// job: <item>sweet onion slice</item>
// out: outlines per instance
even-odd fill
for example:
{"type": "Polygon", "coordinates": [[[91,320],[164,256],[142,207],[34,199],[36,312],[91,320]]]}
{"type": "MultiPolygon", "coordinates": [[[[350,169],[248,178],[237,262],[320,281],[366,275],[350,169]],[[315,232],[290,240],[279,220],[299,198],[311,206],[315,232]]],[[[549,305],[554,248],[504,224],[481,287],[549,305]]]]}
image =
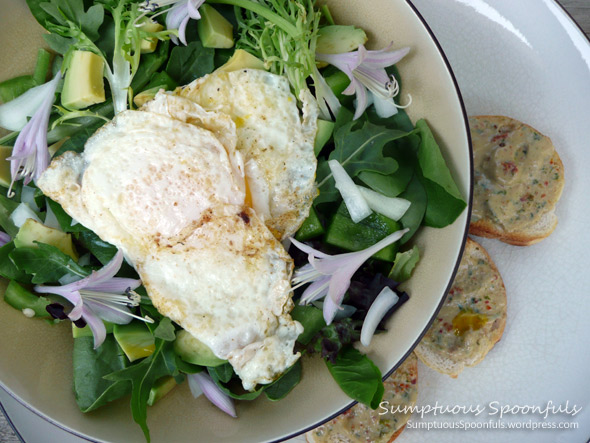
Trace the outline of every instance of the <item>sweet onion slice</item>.
{"type": "Polygon", "coordinates": [[[368,311],[362,327],[360,341],[365,346],[369,346],[375,331],[379,323],[385,315],[398,301],[399,297],[392,289],[387,286],[385,286],[374,301],[368,311]]]}
{"type": "Polygon", "coordinates": [[[337,160],[329,160],[328,163],[334,178],[336,187],[339,191],[349,212],[351,218],[356,224],[369,216],[372,212],[369,206],[358,189],[357,186],[342,166],[337,160]]]}
{"type": "Polygon", "coordinates": [[[367,203],[370,209],[387,217],[396,221],[401,219],[411,204],[410,201],[400,198],[396,198],[388,197],[365,187],[357,186],[361,194],[367,203]]]}

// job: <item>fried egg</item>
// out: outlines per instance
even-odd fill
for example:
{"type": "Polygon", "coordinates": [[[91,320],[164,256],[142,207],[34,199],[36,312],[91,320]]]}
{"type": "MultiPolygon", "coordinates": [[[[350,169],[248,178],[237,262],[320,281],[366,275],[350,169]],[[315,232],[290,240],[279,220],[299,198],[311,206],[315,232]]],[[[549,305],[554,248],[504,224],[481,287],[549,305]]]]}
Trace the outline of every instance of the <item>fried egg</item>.
{"type": "Polygon", "coordinates": [[[245,165],[240,151],[236,149],[237,135],[234,121],[222,112],[208,111],[189,99],[160,92],[155,99],[137,111],[123,111],[89,139],[82,154],[67,152],[54,160],[38,181],[38,185],[45,194],[60,203],[65,211],[104,240],[118,247],[138,272],[155,307],[209,347],[217,357],[229,360],[246,390],[251,390],[258,384],[270,383],[299,358],[299,353],[293,353],[294,344],[303,327],[288,315],[293,306],[290,295],[291,259],[254,210],[246,205],[245,165]]]}
{"type": "Polygon", "coordinates": [[[279,240],[294,234],[308,215],[313,200],[317,194],[315,183],[316,159],[314,153],[314,140],[317,128],[317,106],[307,90],[299,97],[303,105],[303,117],[300,116],[296,97],[291,94],[287,78],[264,71],[247,69],[231,72],[216,72],[198,79],[176,91],[178,95],[189,98],[207,110],[219,112],[229,116],[235,122],[237,135],[237,150],[243,155],[248,190],[247,197],[258,214],[279,240]]]}

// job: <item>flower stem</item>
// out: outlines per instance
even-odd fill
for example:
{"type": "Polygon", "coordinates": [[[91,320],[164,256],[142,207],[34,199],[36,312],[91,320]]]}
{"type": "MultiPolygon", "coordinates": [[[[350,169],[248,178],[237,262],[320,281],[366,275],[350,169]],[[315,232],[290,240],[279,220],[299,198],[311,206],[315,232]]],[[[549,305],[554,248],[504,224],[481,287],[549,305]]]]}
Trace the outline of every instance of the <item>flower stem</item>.
{"type": "Polygon", "coordinates": [[[297,28],[287,20],[283,18],[266,7],[250,0],[209,0],[208,3],[215,4],[224,4],[236,6],[249,10],[263,17],[276,25],[292,37],[296,39],[299,35],[297,28]]]}

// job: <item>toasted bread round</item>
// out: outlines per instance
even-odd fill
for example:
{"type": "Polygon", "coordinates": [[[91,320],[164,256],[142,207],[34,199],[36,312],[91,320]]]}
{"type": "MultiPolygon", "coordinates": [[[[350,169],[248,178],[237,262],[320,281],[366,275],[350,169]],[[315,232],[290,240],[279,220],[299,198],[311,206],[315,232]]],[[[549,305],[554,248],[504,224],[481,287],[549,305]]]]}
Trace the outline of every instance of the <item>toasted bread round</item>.
{"type": "Polygon", "coordinates": [[[417,396],[417,386],[418,368],[416,356],[412,353],[398,368],[393,374],[384,381],[385,391],[381,404],[375,411],[362,404],[357,404],[336,418],[315,429],[306,433],[306,438],[309,443],[364,443],[368,442],[381,443],[391,443],[400,435],[411,415],[410,407],[415,405],[417,396]]]}
{"type": "Polygon", "coordinates": [[[557,224],[555,206],[561,195],[564,184],[564,166],[550,139],[531,127],[511,118],[503,116],[476,116],[469,119],[474,155],[475,174],[472,218],[470,228],[471,234],[500,240],[514,245],[525,246],[538,242],[552,233],[557,224]]]}
{"type": "Polygon", "coordinates": [[[456,277],[443,305],[432,326],[415,349],[416,354],[422,362],[439,372],[455,377],[467,366],[473,366],[481,362],[503,333],[506,321],[507,300],[505,288],[499,272],[485,249],[476,242],[468,238],[461,262],[456,277]]]}

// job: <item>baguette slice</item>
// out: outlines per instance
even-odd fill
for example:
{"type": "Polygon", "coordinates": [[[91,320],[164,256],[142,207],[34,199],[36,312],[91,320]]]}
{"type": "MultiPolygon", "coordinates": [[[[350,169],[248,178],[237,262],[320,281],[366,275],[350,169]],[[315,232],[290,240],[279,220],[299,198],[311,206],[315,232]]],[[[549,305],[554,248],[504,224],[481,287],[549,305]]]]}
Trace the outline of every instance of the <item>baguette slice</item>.
{"type": "Polygon", "coordinates": [[[391,376],[384,381],[385,391],[381,405],[375,411],[362,404],[357,404],[336,418],[315,429],[306,433],[306,440],[310,443],[363,443],[367,442],[382,443],[391,443],[400,435],[411,415],[409,408],[415,405],[417,396],[418,365],[416,356],[412,352],[391,376]],[[398,405],[402,412],[397,412],[398,405]],[[404,413],[404,407],[409,409],[404,413]]]}
{"type": "Polygon", "coordinates": [[[432,326],[415,349],[416,354],[422,362],[437,371],[455,377],[467,366],[474,366],[481,362],[494,345],[502,336],[506,322],[507,301],[505,288],[499,272],[485,249],[476,242],[468,238],[459,269],[447,297],[432,326]]]}
{"type": "Polygon", "coordinates": [[[564,184],[563,164],[550,139],[531,127],[511,118],[502,116],[477,116],[469,118],[474,154],[475,175],[472,220],[469,230],[471,234],[500,240],[513,245],[526,246],[538,242],[552,233],[557,224],[555,206],[561,195],[564,184]]]}

